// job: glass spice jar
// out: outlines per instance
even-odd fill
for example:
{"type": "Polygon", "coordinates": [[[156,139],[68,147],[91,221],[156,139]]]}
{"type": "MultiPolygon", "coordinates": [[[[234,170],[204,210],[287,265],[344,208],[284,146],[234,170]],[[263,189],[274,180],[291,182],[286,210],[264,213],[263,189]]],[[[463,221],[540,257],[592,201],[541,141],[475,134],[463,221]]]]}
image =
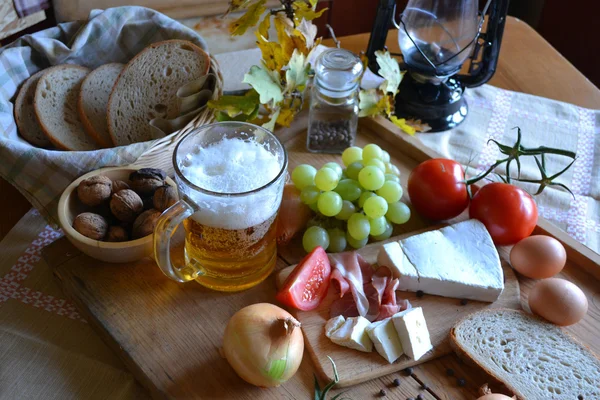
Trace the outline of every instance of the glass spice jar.
{"type": "Polygon", "coordinates": [[[313,152],[340,153],[346,148],[354,144],[358,120],[358,92],[359,80],[363,70],[363,66],[358,56],[349,51],[337,48],[324,51],[316,60],[314,69],[315,73],[311,94],[307,140],[307,150],[313,152]]]}

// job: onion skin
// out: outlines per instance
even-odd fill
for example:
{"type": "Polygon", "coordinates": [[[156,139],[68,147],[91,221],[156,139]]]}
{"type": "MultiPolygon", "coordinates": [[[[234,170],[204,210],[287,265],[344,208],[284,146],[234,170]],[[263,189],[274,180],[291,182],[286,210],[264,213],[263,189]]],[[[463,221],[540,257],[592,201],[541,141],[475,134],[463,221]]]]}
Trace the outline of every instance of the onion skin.
{"type": "Polygon", "coordinates": [[[497,394],[488,394],[478,398],[477,400],[512,400],[516,399],[515,397],[511,397],[501,394],[495,393],[497,394]]]}
{"type": "Polygon", "coordinates": [[[244,308],[235,313],[230,320],[225,330],[223,341],[223,352],[230,365],[241,378],[251,384],[261,387],[274,387],[278,386],[293,376],[301,364],[304,347],[304,342],[299,322],[286,311],[279,307],[268,303],[258,303],[244,308]]]}

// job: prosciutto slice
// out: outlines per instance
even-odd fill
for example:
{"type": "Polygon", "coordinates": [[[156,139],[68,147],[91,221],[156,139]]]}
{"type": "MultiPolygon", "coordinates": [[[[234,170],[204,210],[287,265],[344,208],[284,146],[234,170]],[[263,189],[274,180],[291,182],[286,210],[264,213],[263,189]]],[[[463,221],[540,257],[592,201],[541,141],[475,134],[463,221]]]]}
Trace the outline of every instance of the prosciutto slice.
{"type": "Polygon", "coordinates": [[[333,269],[331,276],[339,290],[340,298],[333,302],[330,311],[331,318],[342,314],[346,318],[351,317],[362,316],[371,321],[382,320],[411,307],[409,301],[403,300],[398,304],[396,297],[396,290],[399,283],[398,279],[393,279],[391,270],[383,265],[376,270],[359,255],[355,252],[344,252],[346,253],[330,254],[329,256],[333,269]]]}
{"type": "Polygon", "coordinates": [[[329,254],[330,262],[340,275],[336,274],[340,289],[344,286],[339,277],[343,278],[347,282],[348,286],[356,305],[359,315],[363,316],[367,315],[369,308],[369,302],[363,288],[364,283],[370,281],[373,273],[372,268],[363,258],[354,251],[350,252],[346,252],[333,254],[329,254]]]}

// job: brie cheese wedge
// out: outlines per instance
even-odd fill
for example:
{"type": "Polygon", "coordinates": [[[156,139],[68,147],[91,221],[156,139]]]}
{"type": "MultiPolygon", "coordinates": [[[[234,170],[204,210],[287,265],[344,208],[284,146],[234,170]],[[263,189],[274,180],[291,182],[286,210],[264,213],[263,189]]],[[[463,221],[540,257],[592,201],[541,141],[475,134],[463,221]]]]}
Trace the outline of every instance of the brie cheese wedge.
{"type": "Polygon", "coordinates": [[[420,290],[428,294],[490,302],[495,301],[500,295],[504,287],[504,277],[498,253],[486,228],[480,221],[472,219],[437,230],[427,232],[404,239],[396,243],[390,243],[383,245],[378,255],[378,264],[388,266],[399,280],[399,290],[416,292],[420,290]]]}
{"type": "Polygon", "coordinates": [[[402,345],[403,350],[408,356],[416,361],[420,359],[423,355],[433,348],[430,339],[429,333],[421,307],[417,307],[395,314],[392,318],[393,323],[402,345]]]}
{"type": "Polygon", "coordinates": [[[331,333],[329,337],[331,341],[339,345],[364,352],[371,352],[373,348],[373,344],[366,331],[366,329],[371,323],[364,317],[359,316],[357,317],[352,317],[345,320],[345,321],[338,329],[331,333]]]}
{"type": "Polygon", "coordinates": [[[398,359],[403,353],[403,348],[391,317],[380,321],[374,322],[367,328],[367,332],[375,347],[378,353],[390,363],[392,363],[398,359]]]}

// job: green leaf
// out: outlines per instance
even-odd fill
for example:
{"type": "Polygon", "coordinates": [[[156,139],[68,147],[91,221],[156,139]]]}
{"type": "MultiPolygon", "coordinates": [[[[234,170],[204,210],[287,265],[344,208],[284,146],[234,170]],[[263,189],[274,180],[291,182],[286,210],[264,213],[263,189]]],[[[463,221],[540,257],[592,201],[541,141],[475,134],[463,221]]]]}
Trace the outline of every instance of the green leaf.
{"type": "Polygon", "coordinates": [[[286,92],[289,92],[295,89],[302,91],[307,83],[310,65],[308,65],[306,57],[295,48],[288,64],[286,72],[286,92]]]}
{"type": "Polygon", "coordinates": [[[244,75],[243,82],[252,86],[260,96],[260,103],[265,104],[272,102],[276,104],[283,100],[283,95],[278,72],[276,71],[270,71],[261,66],[254,65],[247,74],[244,75]]]}
{"type": "Polygon", "coordinates": [[[217,100],[210,100],[207,107],[226,113],[229,117],[233,117],[239,114],[251,114],[259,103],[259,94],[254,90],[249,90],[245,95],[241,96],[223,95],[217,100]]]}
{"type": "Polygon", "coordinates": [[[226,121],[250,121],[256,118],[258,114],[260,108],[260,104],[258,102],[255,108],[250,114],[241,113],[232,117],[225,112],[218,112],[216,116],[217,121],[221,122],[226,121]]]}
{"type": "Polygon", "coordinates": [[[260,17],[266,9],[264,5],[267,0],[261,0],[249,6],[245,14],[235,21],[230,24],[229,29],[231,35],[234,36],[239,35],[243,35],[247,30],[249,28],[256,25],[258,22],[260,17]]]}
{"type": "Polygon", "coordinates": [[[382,83],[381,88],[384,92],[396,95],[398,91],[398,88],[403,76],[400,72],[399,65],[397,61],[391,57],[390,53],[386,51],[376,51],[375,53],[376,59],[380,69],[379,73],[386,81],[382,83]]]}
{"type": "Polygon", "coordinates": [[[276,109],[270,116],[270,120],[267,122],[262,124],[262,126],[270,131],[274,131],[275,129],[275,125],[280,113],[280,109],[276,109]]]}

